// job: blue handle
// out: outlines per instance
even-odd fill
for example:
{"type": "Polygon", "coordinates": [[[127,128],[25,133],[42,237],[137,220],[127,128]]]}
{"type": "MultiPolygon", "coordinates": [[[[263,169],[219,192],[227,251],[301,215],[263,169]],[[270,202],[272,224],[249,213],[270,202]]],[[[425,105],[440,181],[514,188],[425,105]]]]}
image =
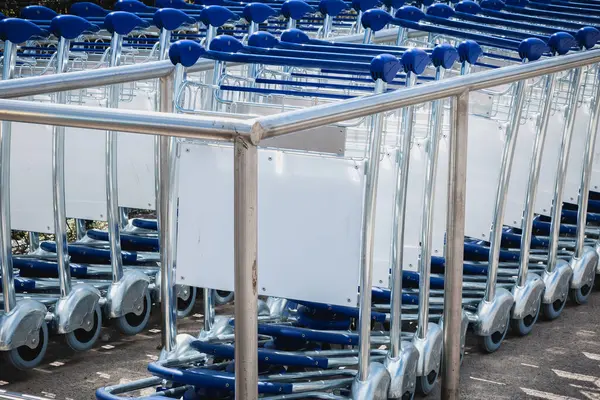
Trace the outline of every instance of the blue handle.
{"type": "MultiPolygon", "coordinates": [[[[293,300],[297,303],[316,310],[327,311],[329,312],[347,316],[353,318],[359,318],[359,309],[356,307],[352,307],[342,306],[320,303],[313,302],[300,300],[293,300]]],[[[386,314],[377,312],[371,312],[371,319],[378,322],[384,322],[386,319],[386,314]]]]}
{"type": "Polygon", "coordinates": [[[104,18],[110,11],[106,10],[94,3],[88,2],[78,2],[73,4],[72,4],[69,10],[69,13],[75,15],[85,18],[92,17],[99,17],[104,18]]]}
{"type": "MultiPolygon", "coordinates": [[[[170,381],[180,383],[227,391],[232,391],[235,387],[235,374],[223,371],[219,371],[202,368],[196,368],[183,370],[165,367],[157,363],[150,363],[147,370],[154,375],[170,381]]],[[[258,386],[259,393],[278,394],[291,394],[293,389],[293,385],[289,383],[278,383],[259,381],[258,386]]]]}
{"type": "Polygon", "coordinates": [[[22,9],[20,15],[21,18],[25,19],[50,20],[55,17],[59,15],[57,12],[47,7],[38,5],[30,5],[32,6],[27,6],[22,9]]]}
{"type": "Polygon", "coordinates": [[[0,40],[7,41],[17,44],[22,43],[35,38],[43,38],[49,35],[48,31],[29,21],[18,18],[6,18],[0,21],[0,40]]]}
{"type": "Polygon", "coordinates": [[[85,19],[81,17],[73,15],[61,15],[53,18],[50,24],[50,31],[57,37],[64,37],[65,39],[72,40],[84,33],[90,33],[99,31],[100,28],[96,25],[89,22],[85,19]]]}
{"type": "Polygon", "coordinates": [[[259,334],[275,337],[283,337],[297,339],[304,341],[311,341],[342,345],[358,345],[358,334],[347,332],[334,332],[303,328],[286,326],[274,324],[259,324],[258,329],[259,334]]]}

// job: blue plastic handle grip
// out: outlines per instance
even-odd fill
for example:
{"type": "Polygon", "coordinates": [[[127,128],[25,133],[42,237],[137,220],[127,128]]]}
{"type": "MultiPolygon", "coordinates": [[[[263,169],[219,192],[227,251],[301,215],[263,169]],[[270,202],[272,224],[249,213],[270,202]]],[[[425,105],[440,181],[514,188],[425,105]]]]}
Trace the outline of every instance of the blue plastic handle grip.
{"type": "MultiPolygon", "coordinates": [[[[151,363],[148,367],[148,371],[155,375],[167,380],[179,383],[228,391],[232,391],[235,386],[235,375],[231,373],[200,368],[188,369],[186,370],[166,367],[158,363],[151,363]]],[[[278,394],[291,394],[293,390],[293,385],[289,383],[278,383],[259,381],[258,386],[259,393],[278,394]]]]}
{"type": "Polygon", "coordinates": [[[260,324],[257,331],[261,334],[276,337],[282,337],[291,338],[309,341],[323,342],[325,343],[343,345],[358,345],[358,335],[353,333],[343,331],[339,332],[324,331],[320,330],[279,325],[275,324],[260,324]]]}
{"type": "MultiPolygon", "coordinates": [[[[300,355],[292,353],[274,350],[262,349],[258,349],[258,362],[273,365],[281,365],[318,368],[327,368],[328,364],[327,358],[323,357],[313,357],[300,355]]],[[[234,345],[209,343],[204,341],[197,340],[190,343],[192,347],[201,352],[219,357],[230,359],[234,359],[235,351],[234,345]]]]}

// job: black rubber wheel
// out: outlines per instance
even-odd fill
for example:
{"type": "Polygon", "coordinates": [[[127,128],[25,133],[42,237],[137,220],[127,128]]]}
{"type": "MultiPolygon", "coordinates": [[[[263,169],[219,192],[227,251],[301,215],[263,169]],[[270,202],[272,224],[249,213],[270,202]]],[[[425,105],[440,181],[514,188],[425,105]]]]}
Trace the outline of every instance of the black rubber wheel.
{"type": "Polygon", "coordinates": [[[183,318],[189,315],[192,311],[194,307],[197,297],[197,288],[192,286],[187,286],[189,292],[187,298],[183,298],[177,297],[177,314],[178,318],[183,318]]]}
{"type": "Polygon", "coordinates": [[[553,320],[558,318],[562,312],[566,304],[566,299],[562,300],[557,300],[552,303],[544,303],[542,306],[542,311],[546,319],[553,320]]]}
{"type": "Polygon", "coordinates": [[[479,337],[480,347],[484,353],[493,353],[499,349],[509,329],[510,325],[507,320],[506,326],[504,330],[495,332],[491,335],[479,337]]]}
{"type": "Polygon", "coordinates": [[[438,371],[431,371],[428,375],[422,376],[417,377],[416,387],[416,391],[423,395],[427,395],[431,393],[435,387],[437,381],[438,375],[438,371]]]}
{"type": "Polygon", "coordinates": [[[134,313],[129,313],[118,318],[114,320],[116,326],[119,331],[126,335],[134,335],[139,333],[143,331],[146,327],[148,323],[150,317],[151,305],[151,298],[149,292],[146,292],[143,311],[139,316],[134,313]]]}
{"type": "Polygon", "coordinates": [[[94,311],[93,325],[91,330],[87,332],[84,328],[77,329],[64,335],[67,345],[75,351],[85,351],[92,348],[99,338],[102,326],[102,315],[100,306],[98,304],[94,311]]]}
{"type": "Polygon", "coordinates": [[[537,321],[540,313],[541,307],[541,301],[540,301],[537,309],[535,315],[529,315],[522,319],[511,319],[511,326],[512,330],[516,335],[521,336],[525,336],[531,333],[533,327],[537,321]]]}
{"type": "Polygon", "coordinates": [[[38,344],[36,348],[32,349],[24,345],[6,352],[5,357],[8,363],[9,363],[15,368],[21,370],[26,370],[34,368],[40,364],[46,354],[48,342],[48,328],[46,323],[44,322],[39,330],[38,344]]]}

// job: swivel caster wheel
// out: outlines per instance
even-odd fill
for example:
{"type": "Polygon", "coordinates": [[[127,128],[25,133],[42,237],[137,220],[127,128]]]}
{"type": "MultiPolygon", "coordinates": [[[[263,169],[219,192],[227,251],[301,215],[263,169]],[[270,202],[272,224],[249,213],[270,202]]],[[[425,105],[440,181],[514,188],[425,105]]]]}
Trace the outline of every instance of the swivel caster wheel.
{"type": "Polygon", "coordinates": [[[102,326],[102,314],[99,304],[94,311],[93,325],[91,330],[87,332],[84,328],[77,329],[64,335],[67,345],[75,351],[85,351],[91,349],[99,338],[102,326]]]}
{"type": "Polygon", "coordinates": [[[542,306],[542,310],[544,315],[546,319],[551,320],[557,319],[562,312],[566,304],[566,299],[562,300],[557,300],[552,303],[544,303],[542,306]]]}
{"type": "Polygon", "coordinates": [[[533,327],[537,321],[540,313],[541,307],[541,300],[537,309],[535,315],[529,315],[521,319],[511,319],[510,323],[512,330],[516,335],[521,336],[525,336],[531,333],[533,327]]]}
{"type": "Polygon", "coordinates": [[[413,400],[415,396],[415,392],[406,392],[401,398],[401,400],[413,400]]]}
{"type": "Polygon", "coordinates": [[[586,304],[592,291],[593,283],[590,285],[587,284],[578,289],[570,289],[569,294],[571,301],[578,305],[586,304]]]}
{"type": "Polygon", "coordinates": [[[146,292],[144,302],[144,307],[142,312],[139,316],[134,313],[129,313],[118,318],[114,320],[116,327],[119,331],[126,335],[134,335],[139,333],[143,331],[146,327],[148,323],[150,317],[151,305],[151,298],[149,292],[146,292]]]}
{"type": "Polygon", "coordinates": [[[197,288],[192,286],[187,286],[183,287],[179,287],[177,291],[178,295],[177,300],[177,318],[183,318],[189,315],[192,311],[194,307],[196,301],[197,295],[197,288]]]}
{"type": "Polygon", "coordinates": [[[6,352],[5,357],[6,361],[15,368],[19,370],[26,370],[34,368],[40,364],[46,354],[48,342],[48,328],[45,322],[43,323],[38,333],[39,335],[37,341],[37,347],[33,349],[25,345],[19,347],[6,352]]]}
{"type": "Polygon", "coordinates": [[[493,353],[499,349],[509,329],[510,324],[506,322],[506,326],[504,330],[495,332],[493,334],[486,336],[482,336],[479,338],[481,350],[486,353],[493,353]]]}
{"type": "MultiPolygon", "coordinates": [[[[430,373],[424,376],[418,376],[416,383],[416,391],[423,395],[427,395],[431,393],[435,387],[437,381],[438,375],[438,371],[431,371],[430,373]]],[[[412,397],[408,398],[414,398],[414,393],[412,393],[412,397]]]]}
{"type": "Polygon", "coordinates": [[[234,297],[234,292],[225,291],[219,290],[214,290],[213,295],[215,302],[216,305],[222,305],[228,303],[232,301],[234,297]]]}

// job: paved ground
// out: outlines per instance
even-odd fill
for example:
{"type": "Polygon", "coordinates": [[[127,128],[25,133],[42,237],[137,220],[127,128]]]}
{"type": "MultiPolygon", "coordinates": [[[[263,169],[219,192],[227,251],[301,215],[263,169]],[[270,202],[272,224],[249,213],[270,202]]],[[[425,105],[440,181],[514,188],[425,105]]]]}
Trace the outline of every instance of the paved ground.
{"type": "MultiPolygon", "coordinates": [[[[462,398],[475,400],[506,399],[531,399],[536,398],[552,400],[600,399],[600,291],[596,291],[588,305],[580,307],[568,307],[560,319],[553,322],[540,322],[531,336],[524,338],[509,337],[499,351],[491,356],[478,353],[475,341],[470,339],[462,371],[462,398]]],[[[73,354],[56,338],[49,348],[49,353],[44,364],[30,373],[15,375],[10,373],[5,366],[0,364],[0,390],[18,391],[49,398],[62,399],[85,400],[94,398],[94,390],[98,387],[146,376],[146,364],[157,357],[160,338],[157,309],[151,328],[142,335],[131,338],[121,336],[109,329],[105,329],[102,341],[90,352],[83,354],[73,354]]],[[[194,333],[200,328],[201,317],[198,313],[179,324],[182,332],[194,333]]],[[[429,397],[439,399],[439,391],[429,397]]]]}

